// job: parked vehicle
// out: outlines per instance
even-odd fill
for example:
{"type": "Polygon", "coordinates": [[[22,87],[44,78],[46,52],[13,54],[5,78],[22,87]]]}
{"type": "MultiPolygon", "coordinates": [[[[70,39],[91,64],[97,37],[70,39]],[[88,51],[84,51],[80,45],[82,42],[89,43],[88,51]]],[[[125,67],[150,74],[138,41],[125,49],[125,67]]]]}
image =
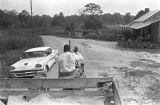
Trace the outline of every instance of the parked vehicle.
{"type": "Polygon", "coordinates": [[[43,75],[45,78],[46,74],[56,62],[56,57],[58,57],[58,49],[53,49],[50,47],[35,47],[37,48],[32,48],[24,52],[23,55],[19,61],[10,66],[10,72],[13,77],[33,77],[37,75],[43,75]]]}

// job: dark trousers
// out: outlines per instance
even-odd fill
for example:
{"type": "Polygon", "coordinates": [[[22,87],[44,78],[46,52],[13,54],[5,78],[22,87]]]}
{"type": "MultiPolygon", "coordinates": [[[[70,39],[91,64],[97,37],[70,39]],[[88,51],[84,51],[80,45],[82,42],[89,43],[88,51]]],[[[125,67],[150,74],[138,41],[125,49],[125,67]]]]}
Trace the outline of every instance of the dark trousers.
{"type": "Polygon", "coordinates": [[[66,78],[64,77],[73,78],[79,78],[80,76],[80,72],[77,70],[75,70],[71,72],[59,72],[59,77],[63,77],[66,78]]]}

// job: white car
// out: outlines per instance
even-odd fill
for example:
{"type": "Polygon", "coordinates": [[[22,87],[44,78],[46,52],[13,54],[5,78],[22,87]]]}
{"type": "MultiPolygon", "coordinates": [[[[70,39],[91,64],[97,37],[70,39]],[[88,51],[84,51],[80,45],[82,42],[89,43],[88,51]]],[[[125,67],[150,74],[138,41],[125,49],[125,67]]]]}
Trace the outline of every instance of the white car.
{"type": "Polygon", "coordinates": [[[37,48],[32,48],[24,52],[22,58],[17,62],[10,66],[10,72],[13,77],[33,77],[39,75],[47,76],[46,75],[46,74],[51,68],[55,63],[56,61],[56,57],[58,57],[58,49],[53,49],[50,47],[35,47],[37,48]]]}

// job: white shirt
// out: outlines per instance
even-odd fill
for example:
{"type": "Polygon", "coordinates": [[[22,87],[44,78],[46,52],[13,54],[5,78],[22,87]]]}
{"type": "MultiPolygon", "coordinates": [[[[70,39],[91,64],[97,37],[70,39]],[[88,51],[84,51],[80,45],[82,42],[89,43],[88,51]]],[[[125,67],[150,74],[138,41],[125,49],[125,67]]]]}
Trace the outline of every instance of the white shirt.
{"type": "Polygon", "coordinates": [[[75,53],[76,57],[75,59],[79,61],[83,61],[83,56],[78,52],[75,53]]]}
{"type": "Polygon", "coordinates": [[[70,72],[74,70],[75,70],[75,54],[74,54],[70,52],[66,52],[62,54],[58,57],[57,61],[58,60],[59,67],[59,71],[62,72],[70,72]]]}

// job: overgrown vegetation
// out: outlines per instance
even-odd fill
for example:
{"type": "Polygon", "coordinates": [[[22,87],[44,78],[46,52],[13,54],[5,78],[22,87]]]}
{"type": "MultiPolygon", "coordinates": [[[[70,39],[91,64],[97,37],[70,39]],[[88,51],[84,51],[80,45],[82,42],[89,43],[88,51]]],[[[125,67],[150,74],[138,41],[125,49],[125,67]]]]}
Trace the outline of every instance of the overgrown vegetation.
{"type": "Polygon", "coordinates": [[[84,37],[88,39],[102,40],[109,41],[118,41],[118,36],[121,32],[121,27],[118,25],[113,25],[115,26],[111,25],[113,26],[109,26],[105,29],[100,29],[100,32],[102,33],[99,34],[95,32],[94,32],[91,30],[86,31],[86,33],[84,37]]]}
{"type": "MultiPolygon", "coordinates": [[[[44,27],[48,27],[48,28],[56,26],[66,27],[70,25],[70,24],[74,24],[74,27],[81,27],[83,25],[83,21],[81,17],[81,15],[77,14],[79,15],[64,16],[63,12],[58,13],[60,14],[53,14],[53,17],[48,15],[43,15],[41,16],[34,14],[33,19],[33,24],[34,28],[44,27]]],[[[24,10],[22,10],[19,14],[17,11],[13,10],[7,11],[9,10],[1,10],[0,8],[0,28],[27,28],[31,27],[31,17],[28,11],[24,10]]],[[[127,14],[123,15],[119,13],[109,14],[111,13],[104,13],[99,15],[102,20],[103,23],[106,24],[126,24],[134,17],[129,13],[125,13],[127,14]]]]}
{"type": "Polygon", "coordinates": [[[8,35],[0,36],[0,50],[1,58],[0,56],[1,64],[0,77],[9,77],[9,66],[19,60],[19,58],[24,50],[28,49],[33,47],[42,46],[43,44],[41,37],[37,35],[31,35],[31,31],[27,29],[27,30],[18,29],[16,30],[10,30],[8,33],[8,35]]]}
{"type": "MultiPolygon", "coordinates": [[[[34,32],[41,35],[50,35],[63,36],[68,37],[66,36],[70,34],[68,33],[72,33],[71,37],[76,37],[75,33],[77,32],[83,34],[83,38],[99,39],[112,41],[117,40],[117,30],[115,31],[112,27],[111,31],[108,27],[109,25],[126,24],[130,22],[131,19],[132,21],[133,16],[128,12],[124,15],[123,15],[119,13],[109,14],[111,13],[106,13],[102,14],[103,11],[100,5],[93,3],[89,3],[83,6],[81,11],[80,9],[78,15],[65,16],[62,11],[58,14],[53,14],[53,16],[45,15],[40,16],[34,14],[33,19],[33,24],[34,32]]],[[[19,14],[17,11],[13,10],[7,11],[9,10],[1,10],[0,8],[0,28],[14,29],[21,28],[30,28],[31,26],[31,17],[28,11],[26,10],[22,10],[19,14]]],[[[14,43],[12,47],[21,47],[23,46],[18,46],[14,43]]],[[[11,48],[5,48],[7,49],[5,50],[9,49],[11,48]]],[[[23,43],[25,42],[24,40],[23,43]]]]}
{"type": "Polygon", "coordinates": [[[158,48],[160,47],[160,43],[159,42],[155,42],[150,39],[151,38],[146,37],[138,36],[129,31],[124,31],[126,32],[122,32],[121,35],[120,37],[119,35],[118,41],[118,45],[121,47],[128,48],[145,49],[143,48],[148,49],[153,49],[158,48]]]}

